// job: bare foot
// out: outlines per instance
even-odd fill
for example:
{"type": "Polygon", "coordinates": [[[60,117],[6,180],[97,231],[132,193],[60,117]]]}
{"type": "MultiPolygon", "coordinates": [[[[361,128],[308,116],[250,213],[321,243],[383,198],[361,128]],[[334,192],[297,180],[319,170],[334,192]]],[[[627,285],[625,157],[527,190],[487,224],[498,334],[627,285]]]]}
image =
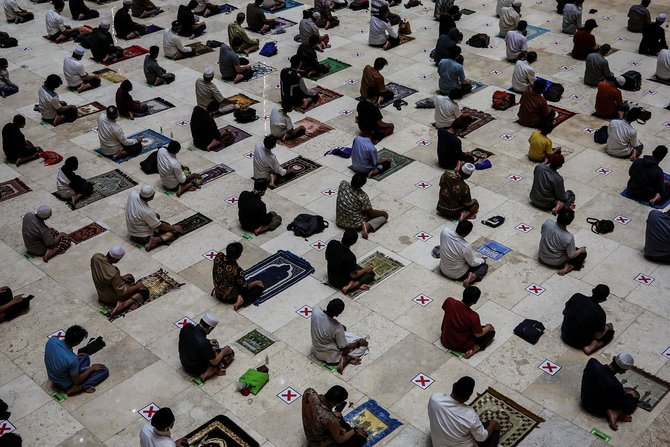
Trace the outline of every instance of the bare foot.
{"type": "Polygon", "coordinates": [[[463,286],[466,287],[470,286],[470,285],[476,281],[476,275],[472,272],[470,272],[467,277],[463,282],[463,286]]]}
{"type": "Polygon", "coordinates": [[[559,276],[563,276],[572,271],[573,269],[574,271],[574,266],[571,265],[566,263],[565,265],[558,273],[559,276]]]}
{"type": "Polygon", "coordinates": [[[368,290],[370,289],[370,285],[368,284],[364,284],[360,286],[359,289],[364,290],[368,290]]]}
{"type": "Polygon", "coordinates": [[[368,239],[368,224],[365,222],[362,223],[361,231],[361,235],[363,239],[368,239]]]}
{"type": "Polygon", "coordinates": [[[218,376],[222,376],[226,375],[226,369],[224,368],[219,368],[216,372],[215,374],[218,376]]]}
{"type": "Polygon", "coordinates": [[[89,387],[83,391],[86,393],[91,394],[95,392],[96,390],[96,388],[94,387],[89,387]]]}
{"type": "Polygon", "coordinates": [[[238,311],[242,306],[244,302],[242,296],[238,294],[236,302],[234,305],[233,309],[236,311],[238,311]]]}

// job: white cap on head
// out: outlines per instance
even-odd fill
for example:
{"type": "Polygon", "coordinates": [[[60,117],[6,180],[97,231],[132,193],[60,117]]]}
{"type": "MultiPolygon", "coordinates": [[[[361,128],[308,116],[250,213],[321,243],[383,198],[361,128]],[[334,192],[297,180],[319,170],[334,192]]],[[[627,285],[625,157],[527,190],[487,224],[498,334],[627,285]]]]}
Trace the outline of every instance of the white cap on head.
{"type": "Polygon", "coordinates": [[[620,86],[624,86],[626,81],[626,79],[622,76],[617,76],[616,79],[617,84],[620,86]]]}
{"type": "Polygon", "coordinates": [[[42,219],[48,219],[52,214],[52,210],[50,206],[46,205],[41,205],[37,208],[36,213],[37,217],[38,217],[42,219]]]}
{"type": "Polygon", "coordinates": [[[210,78],[214,76],[214,71],[212,67],[208,67],[204,69],[203,74],[205,77],[210,78]]]}
{"type": "Polygon", "coordinates": [[[522,1],[520,0],[514,0],[512,3],[513,6],[522,6],[522,1]]]}
{"type": "Polygon", "coordinates": [[[662,23],[663,21],[664,23],[667,18],[667,14],[666,13],[662,13],[657,16],[656,21],[660,22],[662,23]]]}
{"type": "Polygon", "coordinates": [[[132,5],[132,0],[123,0],[123,5],[132,5]]]}
{"type": "Polygon", "coordinates": [[[219,322],[218,318],[214,315],[210,313],[207,313],[202,317],[202,321],[208,325],[209,326],[213,328],[217,326],[219,322]]]}
{"type": "Polygon", "coordinates": [[[465,163],[461,168],[462,173],[468,176],[472,175],[476,168],[475,167],[472,163],[465,163]]]}
{"type": "Polygon", "coordinates": [[[140,196],[143,198],[147,199],[152,197],[156,194],[154,188],[148,185],[143,185],[141,188],[140,192],[140,196]]]}
{"type": "Polygon", "coordinates": [[[83,56],[85,52],[85,49],[82,47],[78,45],[74,48],[73,53],[78,55],[80,56],[83,56]]]}
{"type": "Polygon", "coordinates": [[[628,370],[633,367],[634,363],[634,359],[633,358],[630,354],[626,353],[619,353],[614,359],[615,362],[617,366],[624,370],[628,370]]]}
{"type": "Polygon", "coordinates": [[[315,20],[320,20],[321,16],[321,14],[317,11],[316,11],[312,14],[312,18],[315,20]]]}
{"type": "Polygon", "coordinates": [[[116,245],[112,247],[111,247],[108,253],[110,257],[119,260],[123,258],[125,254],[125,250],[120,246],[116,245]]]}
{"type": "Polygon", "coordinates": [[[100,27],[102,28],[109,29],[110,27],[110,21],[106,19],[103,19],[100,23],[100,27]]]}

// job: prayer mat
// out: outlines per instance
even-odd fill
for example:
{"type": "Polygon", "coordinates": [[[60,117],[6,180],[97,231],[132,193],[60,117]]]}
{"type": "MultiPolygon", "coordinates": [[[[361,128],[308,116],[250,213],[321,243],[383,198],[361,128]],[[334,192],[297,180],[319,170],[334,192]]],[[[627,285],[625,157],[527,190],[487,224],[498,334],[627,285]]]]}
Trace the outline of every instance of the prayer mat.
{"type": "Polygon", "coordinates": [[[391,158],[391,164],[390,168],[375,176],[372,179],[380,181],[408,165],[412,163],[414,160],[408,157],[401,155],[390,150],[385,148],[381,149],[383,150],[378,151],[378,159],[387,158],[391,158]]]}
{"type": "MultiPolygon", "coordinates": [[[[402,99],[407,97],[417,92],[417,90],[408,87],[392,82],[389,83],[385,86],[394,93],[394,97],[388,101],[382,102],[378,107],[383,108],[389,105],[392,105],[395,100],[402,99]]],[[[362,97],[358,96],[355,100],[361,101],[362,97]]]]}
{"type": "Polygon", "coordinates": [[[220,9],[221,13],[226,14],[228,14],[233,11],[239,9],[231,4],[225,3],[221,5],[220,4],[220,9]]]}
{"type": "Polygon", "coordinates": [[[319,62],[322,64],[328,65],[331,68],[328,72],[318,77],[311,78],[315,80],[319,80],[325,77],[343,70],[347,68],[351,67],[351,65],[336,59],[332,58],[326,58],[319,62]]]}
{"type": "Polygon", "coordinates": [[[146,26],[144,30],[140,30],[139,32],[140,36],[144,36],[153,33],[163,30],[164,28],[161,27],[153,24],[150,24],[146,26]]]}
{"type": "Polygon", "coordinates": [[[475,164],[479,162],[487,159],[495,154],[481,148],[476,148],[470,152],[466,152],[466,154],[471,155],[475,160],[473,164],[475,164]]]}
{"type": "Polygon", "coordinates": [[[659,78],[655,75],[651,76],[653,77],[648,78],[648,80],[658,83],[670,86],[670,80],[664,80],[659,78]]]}
{"type": "Polygon", "coordinates": [[[213,52],[214,50],[206,45],[200,42],[195,42],[188,44],[185,46],[192,48],[195,53],[195,56],[199,56],[205,54],[213,52]]]}
{"type": "Polygon", "coordinates": [[[511,251],[511,249],[497,242],[492,240],[483,245],[477,249],[477,253],[478,252],[487,257],[494,260],[498,260],[506,254],[511,251]]]}
{"type": "Polygon", "coordinates": [[[344,420],[352,426],[360,426],[365,429],[368,434],[368,438],[364,447],[371,447],[379,442],[390,434],[403,424],[399,421],[390,417],[390,413],[382,407],[374,400],[370,399],[344,416],[344,420]]]}
{"type": "Polygon", "coordinates": [[[495,420],[499,422],[501,426],[501,431],[499,447],[515,447],[540,423],[545,420],[534,414],[492,388],[489,387],[483,394],[479,395],[473,402],[471,406],[483,421],[490,420],[495,420]]]}
{"type": "MultiPolygon", "coordinates": [[[[629,196],[628,188],[626,188],[620,195],[624,197],[635,201],[643,205],[651,207],[655,209],[663,209],[669,205],[670,205],[670,199],[663,203],[652,204],[648,201],[634,199],[629,196]]],[[[670,188],[670,174],[664,172],[664,181],[666,185],[666,188],[670,188]]]]}
{"type": "Polygon", "coordinates": [[[670,390],[670,383],[639,368],[634,366],[621,376],[620,380],[624,388],[634,388],[640,395],[640,400],[638,403],[638,407],[650,412],[654,409],[657,405],[670,390]]]}
{"type": "Polygon", "coordinates": [[[282,17],[276,17],[274,19],[277,24],[270,32],[265,34],[278,34],[278,31],[283,30],[297,24],[296,22],[286,19],[282,17]]]}
{"type": "Polygon", "coordinates": [[[120,83],[127,79],[127,78],[121,75],[115,71],[109,68],[104,68],[93,72],[99,78],[107,80],[113,83],[120,83]]]}
{"type": "Polygon", "coordinates": [[[218,152],[239,142],[251,136],[251,135],[243,130],[231,125],[227,125],[219,129],[220,132],[226,130],[231,132],[234,136],[234,142],[230,145],[226,146],[220,145],[210,151],[211,152],[218,152]]]}
{"type": "Polygon", "coordinates": [[[254,329],[254,330],[245,335],[241,338],[237,340],[237,343],[244,347],[255,355],[259,353],[273,344],[275,341],[267,337],[258,331],[259,330],[254,329]]]}
{"type": "MultiPolygon", "coordinates": [[[[380,282],[386,279],[404,267],[404,265],[398,261],[378,251],[377,251],[359,262],[360,268],[372,267],[375,274],[375,279],[370,285],[371,287],[380,282]]],[[[359,289],[347,295],[352,298],[356,297],[366,291],[359,289]]]]}
{"type": "MultiPolygon", "coordinates": [[[[79,27],[79,31],[80,35],[89,33],[93,31],[93,30],[94,29],[89,26],[84,25],[79,27]]],[[[58,42],[51,40],[49,36],[48,35],[44,35],[43,37],[48,40],[56,44],[60,44],[73,41],[75,39],[71,38],[58,42]]]]}
{"type": "Polygon", "coordinates": [[[253,266],[245,272],[245,277],[247,281],[261,280],[264,285],[264,290],[262,296],[253,303],[257,306],[297,283],[315,271],[311,264],[304,259],[288,251],[280,250],[278,252],[253,266]]]}
{"type": "Polygon", "coordinates": [[[107,229],[98,224],[94,222],[72,232],[68,235],[74,244],[79,244],[100,234],[108,230],[107,229]]]}
{"type": "MultiPolygon", "coordinates": [[[[115,170],[87,179],[93,184],[93,193],[88,197],[82,199],[73,206],[71,200],[64,200],[72,210],[78,209],[92,203],[103,199],[125,190],[129,189],[138,184],[131,177],[116,168],[115,170]]],[[[53,193],[54,196],[62,200],[57,193],[53,193]]]]}
{"type": "MultiPolygon", "coordinates": [[[[257,62],[252,65],[253,73],[252,77],[248,80],[243,82],[248,82],[262,77],[270,73],[277,71],[277,69],[261,62],[257,62]]],[[[229,83],[233,83],[233,81],[224,80],[224,82],[229,83]]],[[[237,96],[245,96],[243,95],[234,95],[237,96]]]]}
{"type": "Polygon", "coordinates": [[[576,115],[576,113],[556,106],[550,105],[549,107],[556,112],[556,116],[554,120],[553,126],[555,127],[572,117],[576,115]]]}
{"type": "Polygon", "coordinates": [[[476,93],[481,90],[488,86],[487,85],[481,82],[472,80],[469,80],[472,85],[472,90],[468,93],[464,95],[464,97],[476,93]]]}
{"type": "MultiPolygon", "coordinates": [[[[150,294],[148,299],[143,303],[138,306],[138,308],[151,302],[165,295],[173,290],[180,288],[183,284],[179,283],[168,275],[162,268],[156,272],[149,275],[139,280],[149,291],[150,294]]],[[[124,311],[116,315],[112,316],[111,313],[116,305],[102,304],[102,308],[100,312],[104,315],[108,317],[109,321],[113,321],[118,318],[123,316],[132,311],[129,307],[124,311]]]]}
{"type": "Polygon", "coordinates": [[[96,101],[90,103],[78,106],[77,107],[78,118],[82,118],[102,111],[106,109],[104,105],[96,101]]]}
{"type": "Polygon", "coordinates": [[[181,237],[202,227],[212,222],[212,220],[199,212],[178,222],[174,225],[180,225],[182,228],[182,232],[178,234],[178,237],[181,237]]]}
{"type": "Polygon", "coordinates": [[[274,13],[275,13],[287,10],[293,8],[298,7],[303,5],[303,4],[294,0],[286,0],[285,5],[283,8],[278,9],[274,11],[270,11],[270,9],[265,7],[261,7],[265,12],[274,13]]]}
{"type": "Polygon", "coordinates": [[[281,165],[285,170],[291,168],[296,174],[292,177],[288,179],[282,178],[278,178],[275,184],[276,187],[280,187],[317,169],[321,167],[321,165],[315,162],[305,158],[299,156],[286,162],[281,165]]]}
{"type": "Polygon", "coordinates": [[[315,86],[317,87],[311,88],[318,94],[318,99],[316,103],[312,102],[308,108],[297,107],[293,110],[303,113],[330,102],[342,97],[343,95],[334,91],[320,86],[315,86]]]}
{"type": "Polygon", "coordinates": [[[400,41],[399,45],[415,40],[415,38],[411,36],[400,34],[399,37],[400,41]]]}
{"type": "Polygon", "coordinates": [[[526,39],[529,40],[533,39],[551,31],[548,29],[542,28],[530,25],[528,25],[527,28],[527,34],[526,39]]]}
{"type": "Polygon", "coordinates": [[[200,173],[202,180],[202,185],[209,183],[215,180],[220,177],[224,176],[234,171],[234,169],[224,164],[218,164],[200,173]]]}
{"type": "Polygon", "coordinates": [[[0,202],[8,200],[31,191],[31,189],[22,181],[18,178],[14,179],[0,183],[0,202]]]}
{"type": "Polygon", "coordinates": [[[469,123],[465,130],[458,133],[458,137],[463,137],[487,124],[495,119],[494,117],[487,113],[466,107],[461,107],[462,116],[465,116],[469,123]]]}
{"type": "Polygon", "coordinates": [[[175,105],[159,97],[154,98],[141,102],[148,107],[148,115],[152,115],[168,109],[175,107],[175,105]]]}
{"type": "MultiPolygon", "coordinates": [[[[173,140],[151,129],[147,129],[130,136],[129,138],[141,140],[142,148],[141,152],[135,155],[115,160],[114,161],[119,164],[127,161],[133,158],[167,145],[173,140]]],[[[105,156],[100,148],[95,150],[95,152],[104,157],[112,159],[109,157],[105,156]]]]}
{"type": "Polygon", "coordinates": [[[136,57],[149,53],[149,50],[138,45],[133,45],[129,47],[124,49],[123,50],[123,58],[112,63],[99,62],[102,66],[107,66],[130,59],[136,57]]]}
{"type": "Polygon", "coordinates": [[[253,99],[241,93],[225,98],[225,101],[239,105],[241,107],[248,107],[259,103],[259,101],[253,99]]]}
{"type": "Polygon", "coordinates": [[[468,9],[463,8],[465,9],[460,9],[461,14],[466,15],[470,15],[475,13],[475,11],[468,9]]]}
{"type": "Polygon", "coordinates": [[[324,133],[334,130],[334,128],[311,117],[306,117],[294,123],[294,127],[304,126],[306,130],[305,135],[295,139],[284,141],[279,141],[279,143],[289,148],[293,148],[324,133]]]}
{"type": "Polygon", "coordinates": [[[218,415],[184,437],[190,446],[215,447],[260,447],[259,443],[226,416],[218,415]]]}

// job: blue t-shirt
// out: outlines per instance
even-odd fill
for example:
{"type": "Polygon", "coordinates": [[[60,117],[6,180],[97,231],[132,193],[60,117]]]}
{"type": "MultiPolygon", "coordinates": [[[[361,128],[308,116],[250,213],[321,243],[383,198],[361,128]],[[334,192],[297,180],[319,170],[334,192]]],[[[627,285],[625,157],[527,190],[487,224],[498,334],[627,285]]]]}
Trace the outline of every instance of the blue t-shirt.
{"type": "Polygon", "coordinates": [[[438,65],[439,83],[438,83],[440,92],[447,93],[454,89],[460,88],[462,83],[466,78],[465,77],[463,66],[459,63],[451,59],[442,59],[438,65]]]}
{"type": "Polygon", "coordinates": [[[670,256],[670,216],[659,210],[651,210],[648,216],[645,237],[644,253],[648,256],[657,257],[670,256]]]}
{"type": "Polygon", "coordinates": [[[352,153],[351,157],[353,170],[360,173],[368,173],[378,165],[378,156],[376,147],[369,138],[361,136],[354,137],[352,148],[352,153]]]}
{"type": "Polygon", "coordinates": [[[66,344],[64,340],[59,339],[56,337],[51,337],[46,344],[44,359],[45,364],[49,380],[56,386],[62,389],[67,389],[73,386],[71,378],[79,374],[79,369],[77,356],[73,351],[71,347],[66,344]]]}

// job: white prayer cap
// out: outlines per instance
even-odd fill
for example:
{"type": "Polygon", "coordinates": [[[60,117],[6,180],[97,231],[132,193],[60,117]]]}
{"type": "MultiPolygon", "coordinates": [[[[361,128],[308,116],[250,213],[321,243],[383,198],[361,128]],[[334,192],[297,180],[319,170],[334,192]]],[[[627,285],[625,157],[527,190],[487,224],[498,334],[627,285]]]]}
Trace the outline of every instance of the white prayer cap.
{"type": "Polygon", "coordinates": [[[219,322],[218,318],[214,315],[210,313],[207,313],[202,317],[202,321],[208,325],[209,326],[213,328],[217,326],[219,322]]]}
{"type": "Polygon", "coordinates": [[[461,169],[462,173],[468,176],[472,175],[472,174],[475,170],[475,166],[471,163],[464,163],[461,169]]]}
{"type": "Polygon", "coordinates": [[[626,79],[622,76],[617,76],[616,79],[617,84],[620,86],[624,86],[626,81],[626,79]]]}
{"type": "Polygon", "coordinates": [[[317,11],[316,11],[312,14],[312,18],[315,20],[320,20],[321,16],[321,14],[317,11]]]}
{"type": "Polygon", "coordinates": [[[83,56],[85,52],[85,49],[82,47],[78,45],[74,48],[73,53],[80,56],[83,56]]]}
{"type": "Polygon", "coordinates": [[[614,359],[615,362],[617,366],[624,370],[628,370],[633,367],[634,363],[634,359],[633,358],[630,354],[626,353],[619,353],[614,359]]]}
{"type": "Polygon", "coordinates": [[[116,245],[111,247],[108,253],[109,256],[115,259],[119,260],[123,258],[125,254],[125,250],[120,246],[116,245]]]}
{"type": "Polygon", "coordinates": [[[204,69],[203,74],[205,77],[210,78],[214,76],[214,71],[212,67],[208,67],[204,69]]]}
{"type": "Polygon", "coordinates": [[[666,13],[662,13],[657,16],[656,21],[660,22],[662,23],[663,21],[664,23],[667,18],[667,14],[666,13]]]}
{"type": "Polygon", "coordinates": [[[143,185],[140,191],[140,195],[141,197],[146,199],[150,198],[154,196],[155,192],[154,188],[149,185],[143,185]]]}
{"type": "Polygon", "coordinates": [[[123,4],[126,5],[132,5],[132,0],[123,0],[123,4]]]}
{"type": "Polygon", "coordinates": [[[514,0],[512,3],[513,6],[522,6],[522,1],[520,0],[514,0]]]}
{"type": "Polygon", "coordinates": [[[46,205],[40,205],[37,209],[36,213],[37,217],[41,218],[42,219],[48,219],[52,214],[52,210],[50,206],[46,205]]]}
{"type": "Polygon", "coordinates": [[[110,27],[110,21],[106,19],[103,19],[100,23],[100,27],[102,28],[109,29],[110,27]]]}

